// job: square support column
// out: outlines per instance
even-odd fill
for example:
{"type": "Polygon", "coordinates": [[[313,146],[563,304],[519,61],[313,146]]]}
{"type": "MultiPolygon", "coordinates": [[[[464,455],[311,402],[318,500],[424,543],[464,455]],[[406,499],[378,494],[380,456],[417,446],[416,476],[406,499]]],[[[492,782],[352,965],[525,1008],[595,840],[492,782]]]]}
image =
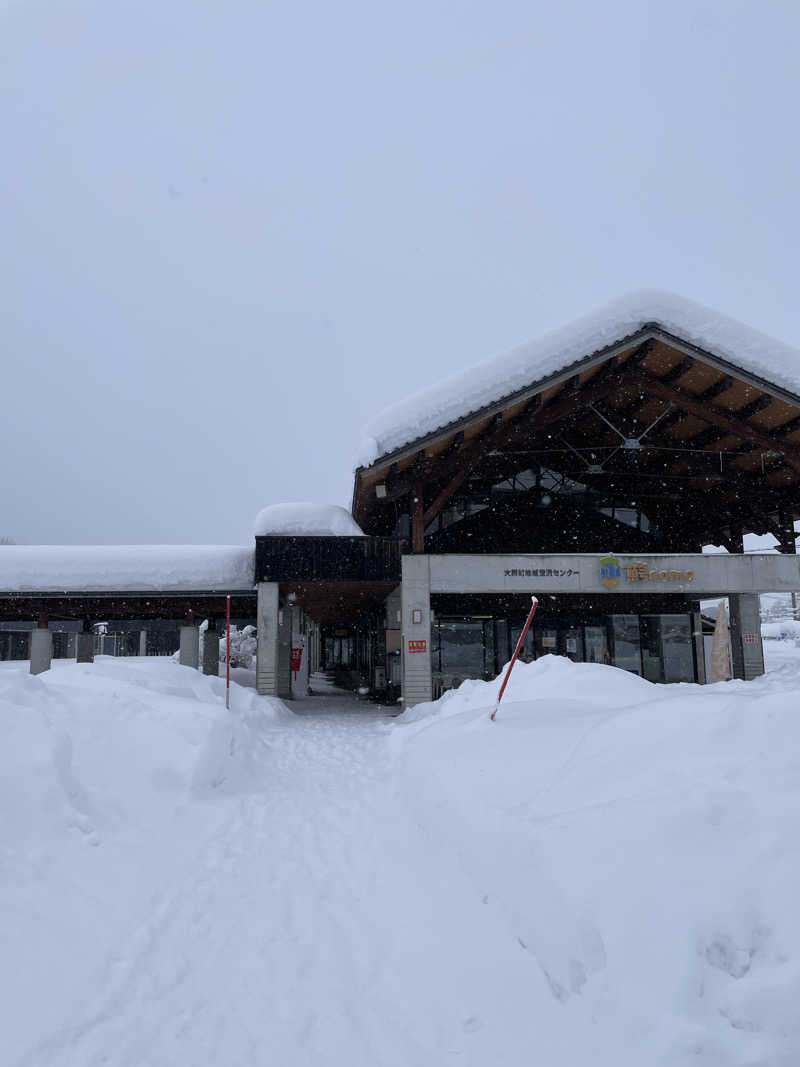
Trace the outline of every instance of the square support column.
{"type": "Polygon", "coordinates": [[[764,674],[764,661],[760,617],[760,599],[757,593],[729,595],[731,653],[734,678],[749,680],[764,674]]]}
{"type": "Polygon", "coordinates": [[[39,626],[30,633],[30,673],[34,675],[41,673],[50,669],[51,665],[53,644],[52,635],[45,623],[45,627],[39,626]]]}
{"type": "Polygon", "coordinates": [[[203,646],[203,674],[218,677],[219,675],[219,653],[220,637],[219,632],[216,627],[216,620],[209,619],[208,627],[204,633],[203,646]]]}
{"type": "Polygon", "coordinates": [[[93,663],[94,657],[94,634],[88,629],[84,628],[83,632],[78,633],[76,637],[76,662],[81,663],[93,663]]]}
{"type": "Polygon", "coordinates": [[[259,694],[278,697],[278,672],[279,588],[278,583],[266,582],[257,584],[257,643],[256,666],[256,689],[259,694]]]}
{"type": "Polygon", "coordinates": [[[432,700],[430,581],[429,558],[423,554],[402,556],[402,585],[401,592],[402,614],[402,687],[404,708],[432,700]]]}
{"type": "Polygon", "coordinates": [[[700,684],[706,684],[705,655],[704,640],[702,630],[702,617],[699,603],[695,603],[691,614],[692,636],[695,656],[696,670],[696,682],[700,684]]]}
{"type": "Polygon", "coordinates": [[[199,627],[195,625],[185,625],[180,627],[179,658],[181,665],[191,667],[195,669],[199,667],[199,627]]]}
{"type": "Polygon", "coordinates": [[[141,630],[139,636],[139,656],[143,657],[147,655],[147,630],[141,630]]]}
{"type": "Polygon", "coordinates": [[[291,663],[292,627],[294,609],[287,605],[278,609],[278,659],[277,696],[283,699],[291,699],[292,695],[291,663]]]}

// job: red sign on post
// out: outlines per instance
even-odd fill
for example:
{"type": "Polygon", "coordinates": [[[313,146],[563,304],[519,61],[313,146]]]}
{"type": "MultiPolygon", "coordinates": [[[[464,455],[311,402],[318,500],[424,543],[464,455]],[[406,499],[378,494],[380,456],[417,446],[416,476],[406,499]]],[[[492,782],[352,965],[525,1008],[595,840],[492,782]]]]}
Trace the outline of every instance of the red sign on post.
{"type": "Polygon", "coordinates": [[[301,669],[305,642],[303,637],[294,636],[293,643],[291,649],[291,671],[296,681],[298,673],[301,669]]]}
{"type": "Polygon", "coordinates": [[[424,639],[408,640],[408,649],[409,653],[423,653],[427,651],[427,640],[424,639]]]}

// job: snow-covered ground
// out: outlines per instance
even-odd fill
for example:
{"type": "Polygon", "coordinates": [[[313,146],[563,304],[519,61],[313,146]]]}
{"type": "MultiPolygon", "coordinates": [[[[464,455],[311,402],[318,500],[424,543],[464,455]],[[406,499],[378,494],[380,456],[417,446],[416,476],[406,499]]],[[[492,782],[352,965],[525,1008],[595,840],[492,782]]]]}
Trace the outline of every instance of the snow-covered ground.
{"type": "Polygon", "coordinates": [[[794,667],[800,677],[800,642],[796,643],[792,637],[786,640],[767,640],[763,642],[765,666],[768,675],[772,674],[782,667],[794,667]]]}
{"type": "Polygon", "coordinates": [[[760,681],[657,687],[615,669],[547,657],[516,670],[495,725],[488,720],[498,683],[475,682],[396,719],[335,692],[285,706],[237,685],[227,714],[222,683],[163,659],[58,663],[45,675],[30,677],[24,664],[0,664],[0,863],[0,1063],[14,1067],[365,1067],[671,1065],[790,1067],[800,1062],[800,909],[800,657],[786,647],[782,663],[768,646],[770,673],[760,681]]]}

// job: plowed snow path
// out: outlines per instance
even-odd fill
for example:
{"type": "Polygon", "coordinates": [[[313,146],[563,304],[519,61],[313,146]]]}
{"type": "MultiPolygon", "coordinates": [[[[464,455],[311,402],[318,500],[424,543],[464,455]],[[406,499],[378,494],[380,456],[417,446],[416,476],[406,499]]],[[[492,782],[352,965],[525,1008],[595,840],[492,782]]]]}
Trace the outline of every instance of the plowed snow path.
{"type": "Polygon", "coordinates": [[[389,727],[371,712],[359,717],[330,711],[275,727],[265,751],[264,789],[231,800],[230,816],[178,882],[165,887],[146,922],[109,950],[104,971],[86,999],[85,1012],[67,1028],[48,1036],[22,1060],[24,1067],[252,1067],[260,1064],[425,1067],[449,1062],[517,1065],[529,1061],[533,1041],[532,988],[541,989],[541,974],[452,861],[445,858],[395,799],[388,748],[389,727]]]}

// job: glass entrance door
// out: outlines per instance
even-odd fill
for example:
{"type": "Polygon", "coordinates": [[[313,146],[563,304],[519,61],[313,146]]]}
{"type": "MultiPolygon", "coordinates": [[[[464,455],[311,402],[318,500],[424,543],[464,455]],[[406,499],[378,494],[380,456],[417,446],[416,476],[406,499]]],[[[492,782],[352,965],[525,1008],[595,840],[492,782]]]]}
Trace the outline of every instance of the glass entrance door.
{"type": "Polygon", "coordinates": [[[693,682],[695,677],[694,654],[692,644],[691,619],[688,615],[664,615],[641,616],[642,644],[642,656],[644,677],[653,682],[693,682]]]}
{"type": "Polygon", "coordinates": [[[611,624],[612,648],[612,660],[614,665],[638,675],[642,675],[642,665],[640,645],[639,616],[634,614],[614,614],[609,617],[611,624]]]}
{"type": "Polygon", "coordinates": [[[608,648],[606,626],[584,626],[585,662],[609,664],[610,660],[608,648]]]}

